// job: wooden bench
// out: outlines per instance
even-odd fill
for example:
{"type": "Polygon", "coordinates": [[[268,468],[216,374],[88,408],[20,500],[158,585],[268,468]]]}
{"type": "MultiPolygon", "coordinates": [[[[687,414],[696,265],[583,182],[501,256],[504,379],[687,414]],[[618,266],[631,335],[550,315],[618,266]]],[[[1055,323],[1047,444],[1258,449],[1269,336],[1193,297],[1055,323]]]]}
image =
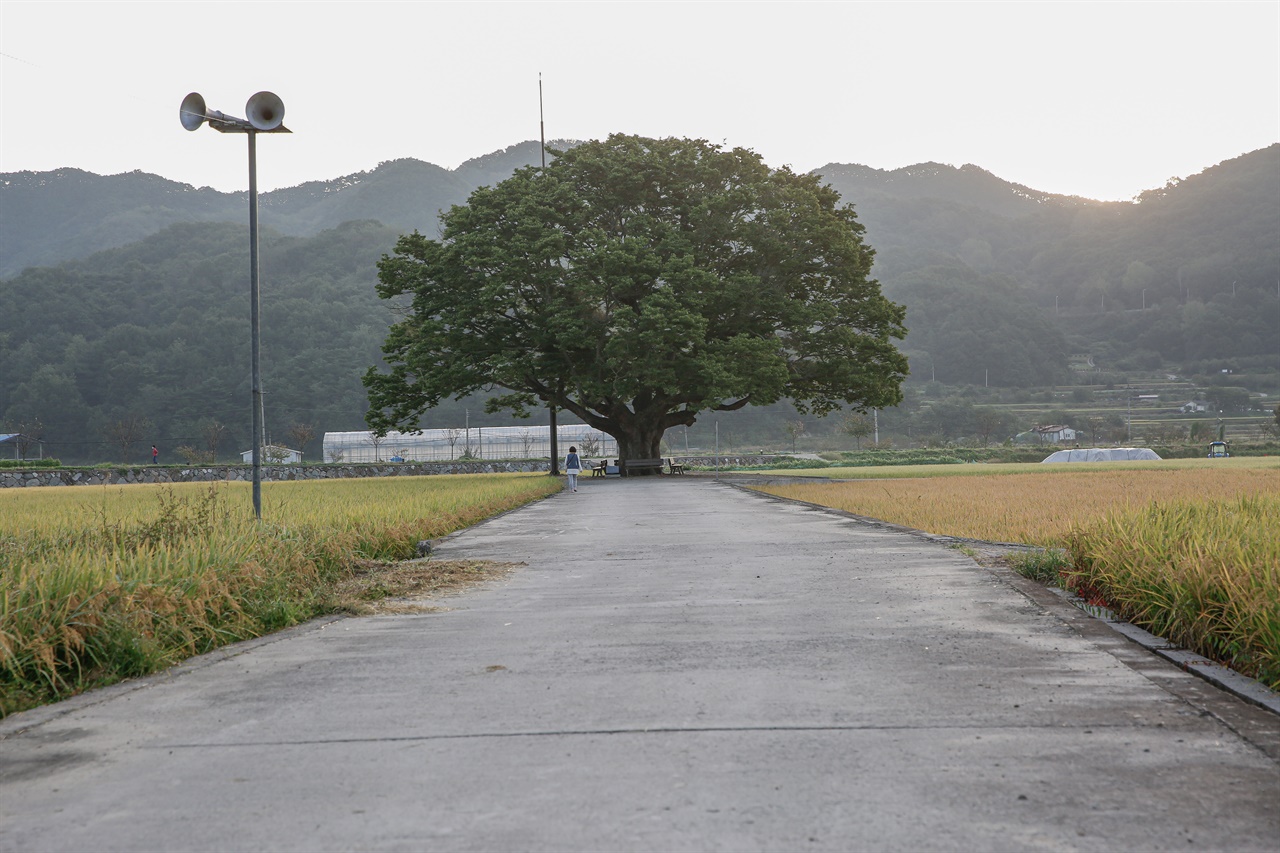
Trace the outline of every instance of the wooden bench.
{"type": "Polygon", "coordinates": [[[667,462],[663,459],[660,458],[656,459],[632,459],[624,460],[623,469],[624,476],[630,475],[633,470],[655,470],[661,473],[662,469],[667,462]]]}
{"type": "Polygon", "coordinates": [[[673,458],[667,461],[669,473],[673,475],[685,473],[686,467],[684,463],[678,463],[673,458]]]}

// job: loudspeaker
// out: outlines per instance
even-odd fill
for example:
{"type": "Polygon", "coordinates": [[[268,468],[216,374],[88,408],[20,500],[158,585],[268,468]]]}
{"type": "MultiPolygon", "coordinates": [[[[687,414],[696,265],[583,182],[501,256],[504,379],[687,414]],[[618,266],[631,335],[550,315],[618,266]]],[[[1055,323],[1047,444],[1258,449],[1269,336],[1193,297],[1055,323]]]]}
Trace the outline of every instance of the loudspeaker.
{"type": "Polygon", "coordinates": [[[180,108],[180,119],[183,127],[189,131],[196,131],[206,121],[206,104],[204,98],[198,93],[192,92],[183,99],[180,108]]]}
{"type": "Polygon", "coordinates": [[[257,93],[250,98],[246,105],[246,113],[248,121],[257,131],[270,131],[282,126],[285,110],[282,99],[271,92],[263,91],[257,93]]]}

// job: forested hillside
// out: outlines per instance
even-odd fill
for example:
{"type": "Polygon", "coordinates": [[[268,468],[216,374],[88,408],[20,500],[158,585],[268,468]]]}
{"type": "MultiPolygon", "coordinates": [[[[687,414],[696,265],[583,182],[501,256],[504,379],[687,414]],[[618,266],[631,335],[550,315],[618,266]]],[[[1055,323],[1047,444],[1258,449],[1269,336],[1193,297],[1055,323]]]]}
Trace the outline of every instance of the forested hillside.
{"type": "MultiPolygon", "coordinates": [[[[907,306],[912,381],[1025,389],[1070,381],[1072,360],[1113,379],[1144,370],[1206,378],[1231,369],[1232,383],[1275,394],[1280,388],[1280,145],[1272,145],[1143,194],[1135,203],[1106,203],[1047,194],[1003,181],[980,168],[927,164],[889,172],[835,163],[818,171],[854,206],[877,253],[875,272],[889,297],[907,306]]],[[[121,459],[121,425],[145,421],[144,442],[202,447],[214,422],[227,426],[220,456],[248,448],[248,270],[244,196],[199,189],[140,173],[105,177],[69,170],[0,176],[1,278],[0,283],[0,428],[42,423],[49,451],[72,460],[121,459]]],[[[376,261],[405,230],[434,234],[437,212],[538,159],[537,143],[524,143],[447,170],[413,160],[390,161],[368,172],[262,195],[263,343],[267,425],[279,440],[296,423],[323,431],[361,428],[366,401],[359,376],[377,361],[392,309],[375,297],[376,261]]],[[[471,400],[439,410],[433,427],[483,422],[482,401],[471,400]]],[[[739,437],[766,433],[750,424],[789,417],[786,406],[734,415],[739,437]]]]}
{"type": "MultiPolygon", "coordinates": [[[[222,223],[174,225],[144,241],[53,268],[31,269],[0,287],[0,408],[13,427],[39,422],[52,451],[69,458],[121,458],[122,448],[112,448],[124,423],[147,421],[135,442],[161,442],[172,462],[176,445],[205,446],[205,428],[216,422],[229,427],[221,448],[225,456],[248,448],[250,384],[247,240],[242,227],[222,223]]],[[[376,259],[393,245],[398,232],[379,223],[351,222],[311,238],[293,238],[267,232],[262,240],[262,360],[268,427],[283,444],[286,429],[298,423],[319,425],[319,430],[361,429],[366,402],[359,375],[378,360],[391,311],[373,292],[376,259]]]]}
{"type": "MultiPolygon", "coordinates": [[[[10,276],[29,266],[45,266],[86,257],[97,251],[123,246],[179,222],[245,222],[247,193],[224,193],[208,188],[197,188],[140,172],[105,177],[71,168],[47,172],[15,172],[0,176],[0,277],[10,276]]],[[[527,142],[468,161],[452,171],[414,159],[390,160],[369,171],[259,194],[261,224],[283,234],[309,237],[352,220],[372,219],[402,231],[434,233],[439,212],[464,201],[474,188],[503,180],[517,168],[538,162],[540,156],[537,142],[527,142]]]]}
{"type": "Polygon", "coordinates": [[[975,167],[954,168],[930,164],[889,172],[834,165],[817,170],[855,206],[878,253],[876,271],[888,296],[908,306],[909,349],[914,377],[935,376],[939,382],[1010,385],[1047,384],[1065,378],[1068,355],[1085,355],[1102,371],[1159,370],[1191,375],[1226,370],[1255,375],[1255,387],[1275,389],[1280,362],[1280,145],[1273,145],[1143,194],[1133,203],[1106,203],[1040,193],[1001,180],[975,167]]]}

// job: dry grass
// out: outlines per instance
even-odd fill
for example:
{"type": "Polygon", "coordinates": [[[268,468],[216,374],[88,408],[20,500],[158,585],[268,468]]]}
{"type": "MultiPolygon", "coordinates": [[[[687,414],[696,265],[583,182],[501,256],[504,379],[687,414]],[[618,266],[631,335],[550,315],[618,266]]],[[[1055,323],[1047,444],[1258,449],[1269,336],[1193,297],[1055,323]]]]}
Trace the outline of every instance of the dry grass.
{"type": "Polygon", "coordinates": [[[336,584],[333,590],[333,608],[356,615],[377,615],[434,612],[445,608],[433,602],[440,596],[458,592],[507,575],[517,567],[524,564],[478,560],[450,560],[436,561],[417,560],[391,563],[364,561],[352,571],[351,576],[336,584]]]}

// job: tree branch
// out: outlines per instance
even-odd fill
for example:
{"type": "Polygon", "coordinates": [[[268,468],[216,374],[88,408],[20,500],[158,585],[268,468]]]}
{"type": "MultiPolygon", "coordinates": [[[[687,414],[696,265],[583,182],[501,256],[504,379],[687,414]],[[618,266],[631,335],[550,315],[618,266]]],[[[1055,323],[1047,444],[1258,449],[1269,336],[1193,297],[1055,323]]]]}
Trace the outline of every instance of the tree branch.
{"type": "Polygon", "coordinates": [[[730,404],[721,404],[710,408],[715,411],[735,411],[740,409],[749,404],[751,397],[748,395],[730,404]]]}

